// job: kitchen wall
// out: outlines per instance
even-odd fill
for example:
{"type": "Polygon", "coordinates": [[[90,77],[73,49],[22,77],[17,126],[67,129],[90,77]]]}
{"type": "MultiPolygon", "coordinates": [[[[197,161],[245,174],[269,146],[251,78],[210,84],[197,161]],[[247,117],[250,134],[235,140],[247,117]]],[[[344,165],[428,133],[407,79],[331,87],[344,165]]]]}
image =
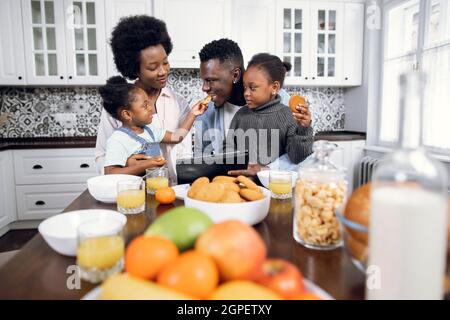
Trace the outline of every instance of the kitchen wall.
{"type": "MultiPolygon", "coordinates": [[[[50,137],[95,136],[99,122],[101,107],[101,99],[96,88],[92,87],[37,88],[3,87],[0,91],[0,138],[33,137],[50,137]]],[[[313,119],[313,126],[315,131],[344,130],[345,122],[344,90],[339,88],[311,88],[289,87],[285,89],[290,93],[299,93],[307,97],[310,102],[313,119]]],[[[205,95],[201,91],[201,82],[199,78],[197,69],[173,69],[169,78],[168,86],[181,95],[189,101],[195,101],[205,95]]]]}

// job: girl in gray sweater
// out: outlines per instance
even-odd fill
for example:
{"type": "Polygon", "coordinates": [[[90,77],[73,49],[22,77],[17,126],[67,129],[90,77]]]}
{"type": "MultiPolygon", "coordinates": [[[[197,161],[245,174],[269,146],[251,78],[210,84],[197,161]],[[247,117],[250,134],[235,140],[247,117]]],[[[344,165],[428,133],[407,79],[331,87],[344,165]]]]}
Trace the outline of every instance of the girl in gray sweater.
{"type": "Polygon", "coordinates": [[[312,153],[313,131],[311,127],[304,127],[298,124],[294,119],[290,108],[282,104],[278,92],[282,87],[286,70],[282,61],[276,56],[265,53],[261,53],[254,56],[249,63],[243,77],[244,85],[244,97],[247,104],[237,112],[232,120],[227,137],[227,149],[249,150],[250,162],[262,165],[267,165],[282,155],[287,154],[292,163],[298,164],[312,153]]]}

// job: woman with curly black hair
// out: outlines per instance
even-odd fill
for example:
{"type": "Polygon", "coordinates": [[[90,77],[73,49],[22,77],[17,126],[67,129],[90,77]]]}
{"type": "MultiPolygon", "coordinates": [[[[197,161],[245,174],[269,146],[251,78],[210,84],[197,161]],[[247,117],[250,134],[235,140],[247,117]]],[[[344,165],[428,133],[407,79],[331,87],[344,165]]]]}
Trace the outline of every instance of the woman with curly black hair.
{"type": "MultiPolygon", "coordinates": [[[[172,43],[164,22],[153,17],[141,15],[122,18],[114,29],[110,40],[116,68],[127,79],[133,81],[135,85],[146,92],[150,104],[155,107],[154,121],[159,121],[163,129],[174,132],[179,126],[181,121],[191,111],[186,101],[181,97],[166,87],[170,67],[168,57],[172,50],[172,43]]],[[[109,115],[106,111],[102,110],[100,123],[97,138],[95,159],[99,170],[103,171],[103,166],[107,140],[111,135],[122,123],[109,115]]],[[[166,158],[171,179],[176,179],[175,168],[176,159],[180,157],[189,157],[192,152],[191,142],[192,138],[190,134],[179,145],[161,144],[162,155],[166,158]]],[[[127,166],[135,164],[141,160],[146,159],[146,155],[134,155],[128,159],[127,166]]]]}

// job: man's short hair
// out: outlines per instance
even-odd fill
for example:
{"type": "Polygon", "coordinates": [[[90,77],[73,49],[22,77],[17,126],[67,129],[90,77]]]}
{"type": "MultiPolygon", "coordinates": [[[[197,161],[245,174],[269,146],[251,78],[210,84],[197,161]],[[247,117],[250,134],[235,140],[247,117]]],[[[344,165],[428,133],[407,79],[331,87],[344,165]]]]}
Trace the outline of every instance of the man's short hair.
{"type": "Polygon", "coordinates": [[[215,40],[207,44],[203,47],[199,53],[200,61],[205,62],[214,59],[218,59],[222,63],[226,62],[230,62],[236,66],[243,68],[243,56],[241,50],[236,42],[229,39],[223,38],[224,39],[215,40]]]}

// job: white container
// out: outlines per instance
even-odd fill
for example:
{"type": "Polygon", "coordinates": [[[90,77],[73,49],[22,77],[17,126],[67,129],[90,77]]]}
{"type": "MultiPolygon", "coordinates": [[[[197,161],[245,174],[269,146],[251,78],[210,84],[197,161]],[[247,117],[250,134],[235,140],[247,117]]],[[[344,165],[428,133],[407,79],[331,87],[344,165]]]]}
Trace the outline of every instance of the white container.
{"type": "Polygon", "coordinates": [[[421,125],[423,114],[424,77],[418,71],[400,76],[400,91],[399,146],[380,162],[373,174],[369,231],[369,261],[366,285],[366,298],[374,299],[442,299],[444,294],[444,283],[447,242],[447,190],[448,183],[446,170],[440,162],[428,155],[422,146],[421,125]]]}
{"type": "Polygon", "coordinates": [[[103,175],[94,177],[87,180],[88,189],[91,195],[97,200],[101,202],[108,203],[116,203],[117,193],[117,185],[118,181],[140,179],[140,177],[132,175],[120,174],[112,174],[110,175],[103,175]]]}
{"type": "Polygon", "coordinates": [[[270,204],[271,192],[267,189],[260,187],[260,188],[264,195],[264,198],[260,200],[238,203],[215,203],[202,201],[193,199],[186,195],[184,200],[185,206],[198,209],[208,215],[213,221],[215,223],[221,222],[227,220],[238,220],[249,225],[254,225],[262,221],[268,215],[270,204]]]}
{"type": "MultiPolygon", "coordinates": [[[[437,244],[445,244],[447,237],[447,201],[441,195],[421,189],[384,187],[373,190],[372,195],[372,209],[369,238],[369,266],[376,266],[375,273],[371,275],[380,279],[372,279],[372,283],[379,287],[369,288],[367,299],[431,299],[435,300],[443,298],[443,289],[442,280],[445,274],[446,254],[445,246],[437,244]]],[[[370,287],[371,280],[367,283],[370,287]]]]}
{"type": "Polygon", "coordinates": [[[43,221],[38,228],[39,232],[51,248],[62,255],[71,256],[76,256],[77,238],[77,229],[80,224],[86,221],[95,219],[102,220],[102,219],[107,220],[114,219],[125,225],[127,221],[126,216],[118,212],[110,210],[94,209],[87,210],[79,210],[65,213],[54,216],[43,221]]]}

